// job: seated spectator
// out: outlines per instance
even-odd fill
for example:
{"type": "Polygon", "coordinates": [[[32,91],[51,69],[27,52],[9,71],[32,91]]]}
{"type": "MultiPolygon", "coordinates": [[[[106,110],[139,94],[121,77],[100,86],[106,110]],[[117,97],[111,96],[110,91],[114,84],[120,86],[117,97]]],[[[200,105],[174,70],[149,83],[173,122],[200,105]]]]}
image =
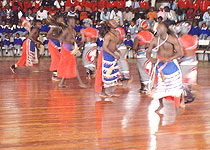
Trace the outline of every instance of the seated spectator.
{"type": "Polygon", "coordinates": [[[27,12],[25,14],[26,20],[28,20],[32,25],[33,20],[35,19],[35,15],[30,7],[27,12]]]}
{"type": "Polygon", "coordinates": [[[100,19],[100,14],[102,14],[98,11],[98,7],[95,7],[95,9],[91,14],[91,19],[95,21],[92,22],[96,23],[98,19],[99,21],[100,19]]]}
{"type": "Polygon", "coordinates": [[[132,19],[131,24],[128,28],[128,31],[127,31],[129,35],[130,33],[131,39],[134,39],[135,35],[138,33],[138,29],[136,25],[134,19],[133,21],[132,19]]]}
{"type": "Polygon", "coordinates": [[[168,8],[175,11],[177,8],[177,2],[173,0],[169,0],[169,2],[167,6],[170,7],[168,8]]]}
{"type": "Polygon", "coordinates": [[[8,54],[8,52],[13,46],[10,42],[10,38],[8,34],[7,35],[6,33],[5,38],[3,42],[3,45],[6,51],[6,54],[8,54]]]}
{"type": "Polygon", "coordinates": [[[160,6],[159,8],[159,12],[157,13],[157,17],[158,17],[162,16],[160,17],[165,18],[165,13],[164,6],[160,6]]]}
{"type": "Polygon", "coordinates": [[[3,39],[4,37],[6,32],[7,33],[8,32],[8,28],[5,21],[3,20],[1,25],[0,26],[0,35],[3,39]]]}
{"type": "Polygon", "coordinates": [[[188,21],[193,21],[195,16],[195,10],[192,8],[191,8],[187,11],[186,18],[188,21]]]}
{"type": "Polygon", "coordinates": [[[157,13],[158,12],[154,11],[154,7],[151,7],[149,12],[148,13],[147,17],[149,20],[148,19],[149,27],[149,29],[157,17],[157,13]]]}
{"type": "Polygon", "coordinates": [[[122,12],[121,11],[116,8],[118,7],[113,7],[115,8],[111,11],[110,18],[111,19],[113,19],[117,21],[120,26],[124,25],[123,24],[123,19],[122,12]]]}
{"type": "Polygon", "coordinates": [[[7,35],[8,33],[10,37],[11,37],[15,36],[16,28],[15,24],[14,26],[13,23],[10,22],[7,28],[8,28],[7,35]]]}
{"type": "Polygon", "coordinates": [[[92,8],[92,1],[90,0],[82,0],[82,7],[85,7],[85,10],[89,12],[90,14],[92,11],[91,6],[92,8]]]}
{"type": "Polygon", "coordinates": [[[101,25],[99,19],[96,23],[95,28],[95,30],[96,28],[99,32],[101,28],[101,25]]]}
{"type": "Polygon", "coordinates": [[[209,28],[210,24],[210,5],[205,13],[204,12],[203,18],[203,22],[206,23],[206,24],[209,28]]]}
{"type": "Polygon", "coordinates": [[[125,4],[125,7],[131,8],[132,6],[132,0],[127,0],[125,4]]]}
{"type": "Polygon", "coordinates": [[[165,16],[164,20],[168,20],[167,21],[169,25],[174,24],[175,24],[176,21],[177,23],[177,19],[175,11],[171,10],[170,10],[168,6],[165,6],[164,9],[166,13],[165,16]]]}
{"type": "Polygon", "coordinates": [[[125,47],[132,48],[133,46],[133,40],[132,42],[131,37],[128,33],[127,38],[124,42],[124,44],[127,46],[125,47]]]}
{"type": "Polygon", "coordinates": [[[75,29],[75,30],[77,34],[81,31],[82,27],[80,24],[80,20],[76,20],[75,29]]]}
{"type": "Polygon", "coordinates": [[[21,40],[20,35],[21,34],[17,33],[15,38],[14,41],[14,46],[15,50],[14,54],[20,55],[20,51],[23,43],[22,38],[21,40]]]}
{"type": "Polygon", "coordinates": [[[149,5],[147,1],[145,0],[140,0],[139,4],[141,9],[143,9],[145,11],[146,9],[146,13],[148,9],[149,11],[149,5]]]}
{"type": "Polygon", "coordinates": [[[76,14],[75,7],[73,5],[70,9],[70,10],[67,15],[68,16],[78,17],[77,12],[76,14]]]}
{"type": "Polygon", "coordinates": [[[17,10],[13,11],[13,18],[12,16],[13,20],[12,18],[14,24],[17,25],[19,20],[20,20],[23,15],[23,11],[22,13],[21,8],[19,5],[17,8],[17,10]]]}
{"type": "Polygon", "coordinates": [[[24,0],[23,3],[23,12],[26,13],[30,7],[32,10],[32,4],[30,0],[24,0]]]}
{"type": "Polygon", "coordinates": [[[80,11],[81,11],[81,7],[79,2],[76,0],[67,0],[65,4],[65,11],[68,12],[69,12],[70,9],[73,5],[75,7],[75,11],[79,10],[80,11]]]}
{"type": "MultiPolygon", "coordinates": [[[[194,19],[198,22],[202,21],[203,16],[201,10],[199,9],[195,12],[195,16],[194,19]]],[[[199,27],[201,26],[200,24],[199,27]]]]}
{"type": "Polygon", "coordinates": [[[97,43],[97,47],[98,55],[102,49],[103,42],[104,40],[100,34],[99,36],[96,43],[97,43]]]}
{"type": "Polygon", "coordinates": [[[40,33],[42,33],[47,34],[47,33],[50,29],[50,27],[46,24],[46,20],[44,19],[42,22],[42,27],[41,25],[40,33]]]}
{"type": "Polygon", "coordinates": [[[82,11],[81,11],[79,16],[80,20],[81,21],[88,18],[89,13],[87,12],[84,6],[82,7],[82,11]]]}
{"type": "Polygon", "coordinates": [[[130,12],[130,8],[126,7],[124,12],[123,13],[123,17],[124,21],[123,19],[125,25],[130,25],[131,22],[133,18],[133,15],[131,11],[130,12]]]}
{"type": "Polygon", "coordinates": [[[13,0],[12,3],[12,10],[15,11],[16,11],[18,6],[20,6],[22,9],[22,2],[19,0],[13,0]]]}
{"type": "Polygon", "coordinates": [[[54,0],[42,0],[42,6],[45,6],[43,7],[48,8],[54,5],[54,0]]]}
{"type": "Polygon", "coordinates": [[[138,1],[136,0],[134,0],[132,3],[132,8],[135,9],[139,9],[140,7],[140,5],[138,1]]]}
{"type": "Polygon", "coordinates": [[[51,6],[51,8],[49,10],[49,15],[53,16],[57,14],[56,13],[57,11],[55,6],[51,6]]]}
{"type": "Polygon", "coordinates": [[[210,5],[210,1],[208,0],[201,0],[200,3],[200,9],[203,15],[205,13],[210,5]]]}
{"type": "Polygon", "coordinates": [[[2,10],[4,9],[0,8],[0,25],[4,19],[5,21],[6,19],[6,12],[2,10]]]}
{"type": "Polygon", "coordinates": [[[6,16],[6,20],[8,24],[12,18],[13,14],[13,12],[9,5],[8,4],[4,7],[6,8],[5,10],[6,16]]]}
{"type": "Polygon", "coordinates": [[[200,29],[198,25],[197,21],[194,21],[192,24],[191,28],[188,34],[199,36],[200,32],[200,29]]]}
{"type": "Polygon", "coordinates": [[[80,43],[82,39],[81,34],[82,33],[78,33],[77,37],[76,38],[77,43],[80,43]]]}
{"type": "Polygon", "coordinates": [[[29,32],[23,27],[22,28],[22,23],[20,21],[16,27],[16,32],[14,33],[19,33],[20,37],[22,37],[27,33],[29,32]]]}
{"type": "Polygon", "coordinates": [[[115,2],[115,6],[119,9],[121,10],[125,8],[125,1],[123,0],[116,0],[115,2]]]}
{"type": "Polygon", "coordinates": [[[65,6],[65,4],[63,0],[62,0],[55,0],[54,5],[57,9],[62,9],[60,8],[65,6]]]}
{"type": "Polygon", "coordinates": [[[42,6],[41,6],[39,11],[38,11],[36,15],[36,19],[42,21],[43,19],[47,19],[48,15],[48,11],[43,9],[45,8],[42,6]]]}
{"type": "Polygon", "coordinates": [[[195,12],[199,9],[200,1],[201,0],[193,0],[192,4],[190,4],[190,8],[192,8],[196,11],[195,12]]]}
{"type": "Polygon", "coordinates": [[[110,18],[110,12],[107,12],[109,11],[105,8],[101,13],[100,18],[101,21],[109,20],[110,18]]]}
{"type": "Polygon", "coordinates": [[[42,5],[42,0],[34,0],[33,5],[32,3],[33,8],[33,12],[36,13],[40,10],[39,9],[42,5]]]}
{"type": "Polygon", "coordinates": [[[185,20],[186,14],[185,15],[185,10],[183,9],[178,8],[176,11],[177,16],[177,20],[180,21],[181,21],[185,20]]]}
{"type": "Polygon", "coordinates": [[[207,26],[206,27],[206,23],[203,23],[201,29],[200,30],[199,39],[204,40],[205,40],[210,36],[210,32],[207,26]]]}

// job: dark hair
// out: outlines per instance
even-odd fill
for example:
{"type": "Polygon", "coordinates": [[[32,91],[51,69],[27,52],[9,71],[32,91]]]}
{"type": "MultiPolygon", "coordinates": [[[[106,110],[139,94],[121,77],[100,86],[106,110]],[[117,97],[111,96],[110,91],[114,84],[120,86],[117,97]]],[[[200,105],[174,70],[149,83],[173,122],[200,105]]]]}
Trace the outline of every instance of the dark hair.
{"type": "Polygon", "coordinates": [[[101,28],[99,32],[99,34],[103,37],[110,31],[110,27],[108,21],[103,21],[105,22],[101,23],[101,28]]]}
{"type": "Polygon", "coordinates": [[[163,20],[163,18],[164,17],[160,16],[157,18],[163,20]]]}
{"type": "Polygon", "coordinates": [[[176,37],[176,35],[170,28],[169,30],[169,25],[167,21],[163,21],[165,22],[159,23],[163,25],[167,28],[167,33],[172,36],[176,37]]]}

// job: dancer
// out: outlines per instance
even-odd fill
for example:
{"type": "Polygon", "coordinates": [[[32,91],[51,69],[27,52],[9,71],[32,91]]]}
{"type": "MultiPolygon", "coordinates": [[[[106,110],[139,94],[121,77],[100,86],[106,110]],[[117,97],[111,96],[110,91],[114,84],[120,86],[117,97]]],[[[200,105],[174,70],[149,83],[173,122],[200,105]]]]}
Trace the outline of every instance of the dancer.
{"type": "Polygon", "coordinates": [[[134,43],[133,48],[137,54],[137,66],[139,73],[141,87],[140,89],[140,93],[147,93],[148,87],[147,88],[149,81],[149,75],[145,70],[145,65],[148,60],[146,57],[146,52],[152,39],[153,39],[153,34],[149,31],[148,30],[148,25],[146,24],[146,20],[142,20],[139,25],[139,30],[140,32],[136,35],[134,39],[134,43]]]}
{"type": "MultiPolygon", "coordinates": [[[[35,56],[36,49],[38,49],[40,45],[40,44],[44,44],[42,43],[41,42],[37,40],[39,36],[39,31],[41,28],[41,21],[36,21],[34,28],[33,28],[29,34],[28,38],[24,41],[22,47],[23,47],[22,50],[22,55],[20,59],[17,63],[12,65],[10,68],[13,73],[16,73],[16,69],[19,67],[24,67],[22,66],[30,67],[34,66],[35,56]]],[[[31,30],[29,29],[28,29],[29,31],[31,30]]],[[[29,26],[28,24],[27,26],[29,26]]]]}
{"type": "Polygon", "coordinates": [[[117,55],[121,55],[119,61],[120,70],[119,68],[120,76],[120,78],[119,76],[120,81],[124,81],[127,80],[127,81],[131,79],[130,77],[129,66],[127,60],[127,48],[124,43],[125,33],[124,28],[120,27],[119,27],[115,30],[119,31],[120,35],[121,35],[120,38],[120,44],[118,48],[118,50],[119,54],[117,55]]]}
{"type": "Polygon", "coordinates": [[[97,51],[97,47],[96,40],[98,37],[98,30],[95,29],[91,27],[92,22],[93,21],[88,18],[83,20],[84,24],[84,25],[86,28],[80,31],[82,36],[82,39],[80,43],[80,44],[85,46],[84,47],[82,58],[83,64],[86,69],[87,69],[87,73],[88,79],[91,79],[91,77],[95,72],[95,60],[97,51]]]}
{"type": "MultiPolygon", "coordinates": [[[[191,27],[191,25],[187,23],[182,23],[181,26],[181,37],[179,38],[179,42],[181,46],[183,49],[183,56],[180,61],[180,67],[182,72],[183,78],[184,87],[185,93],[185,103],[188,103],[194,101],[195,98],[193,94],[192,95],[192,90],[196,88],[195,87],[197,84],[197,69],[198,61],[197,61],[195,52],[197,49],[198,44],[198,40],[196,36],[189,35],[188,33],[191,27]]],[[[184,106],[184,101],[182,101],[182,105],[184,106]]]]}
{"type": "Polygon", "coordinates": [[[48,49],[51,56],[51,60],[50,71],[53,71],[52,80],[58,81],[61,79],[57,78],[57,70],[60,59],[60,47],[61,49],[60,43],[58,38],[62,33],[66,26],[64,22],[64,18],[61,16],[57,17],[56,21],[50,14],[47,20],[50,25],[50,29],[47,35],[47,37],[49,40],[48,45],[48,49]]]}
{"type": "Polygon", "coordinates": [[[115,96],[114,92],[118,83],[119,75],[119,67],[117,62],[120,58],[120,56],[115,54],[117,45],[120,43],[120,34],[116,29],[118,24],[117,23],[113,18],[112,20],[104,21],[101,25],[101,29],[100,31],[103,38],[104,36],[103,49],[98,58],[97,69],[95,83],[95,89],[97,93],[101,93],[99,97],[104,98],[115,96]],[[101,89],[102,86],[102,91],[101,89]]]}
{"type": "Polygon", "coordinates": [[[79,82],[79,86],[83,88],[87,86],[82,82],[82,81],[80,77],[76,60],[76,56],[73,54],[77,54],[75,53],[79,52],[78,48],[76,44],[76,37],[75,39],[76,33],[74,29],[75,25],[75,21],[74,17],[68,17],[67,24],[68,26],[63,32],[59,38],[60,42],[62,42],[63,43],[61,49],[61,55],[59,63],[57,70],[57,76],[60,78],[62,78],[58,86],[61,87],[66,87],[66,85],[64,83],[66,78],[72,78],[77,77],[77,78],[79,82]],[[74,47],[73,45],[74,43],[74,47]]]}
{"type": "Polygon", "coordinates": [[[148,50],[146,54],[147,58],[153,63],[155,64],[154,70],[156,70],[158,80],[157,83],[156,89],[152,96],[153,96],[154,99],[158,99],[160,103],[159,107],[156,111],[158,112],[163,106],[163,98],[168,99],[170,99],[169,98],[175,102],[175,105],[178,109],[180,105],[180,99],[183,91],[182,78],[181,72],[178,63],[176,59],[182,56],[181,46],[180,45],[178,40],[175,35],[171,32],[170,31],[165,23],[160,23],[157,28],[157,37],[154,38],[151,42],[148,50]],[[157,55],[158,59],[151,57],[152,50],[153,51],[157,51],[157,55]]]}

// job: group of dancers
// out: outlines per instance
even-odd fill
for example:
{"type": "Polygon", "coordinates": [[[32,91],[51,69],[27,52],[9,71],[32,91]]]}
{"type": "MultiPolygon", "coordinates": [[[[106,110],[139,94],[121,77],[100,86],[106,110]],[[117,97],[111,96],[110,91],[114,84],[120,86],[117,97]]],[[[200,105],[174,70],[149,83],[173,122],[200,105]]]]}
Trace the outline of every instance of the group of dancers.
{"type": "MultiPolygon", "coordinates": [[[[87,19],[84,23],[85,28],[81,32],[82,39],[81,42],[77,42],[76,37],[76,33],[74,29],[75,25],[75,17],[68,17],[66,26],[63,16],[52,17],[50,15],[47,21],[50,26],[50,30],[46,36],[49,40],[48,49],[51,56],[51,62],[50,69],[53,73],[52,80],[59,81],[58,87],[65,87],[65,79],[77,77],[80,87],[85,88],[87,87],[82,81],[79,74],[77,57],[81,54],[82,47],[82,61],[83,65],[86,70],[88,79],[95,78],[95,92],[100,93],[100,97],[104,99],[120,95],[115,94],[115,90],[120,83],[127,83],[132,81],[127,60],[127,49],[123,42],[125,35],[124,29],[119,26],[117,21],[113,19],[102,22],[100,31],[97,30],[91,27],[91,20],[87,19]],[[97,47],[96,40],[100,34],[104,40],[102,48],[97,58],[97,47]],[[97,61],[97,66],[96,63],[96,57],[97,61]]],[[[160,101],[159,111],[163,106],[163,98],[173,100],[176,107],[185,107],[185,103],[191,102],[195,99],[192,90],[193,85],[196,85],[197,75],[197,65],[198,63],[195,56],[195,51],[197,50],[198,42],[197,38],[188,34],[189,29],[189,24],[180,24],[181,28],[180,34],[182,35],[178,38],[176,34],[169,29],[166,22],[160,23],[157,28],[157,32],[155,37],[153,33],[148,30],[148,26],[145,20],[142,20],[139,25],[139,33],[135,36],[133,49],[134,49],[137,56],[137,67],[139,72],[140,82],[140,92],[152,97],[160,101]]],[[[10,67],[11,70],[14,74],[17,68],[25,66],[30,67],[34,66],[34,60],[36,51],[42,43],[38,41],[39,31],[41,27],[41,22],[37,21],[34,27],[31,31],[27,39],[23,44],[22,55],[19,61],[10,67]]]]}

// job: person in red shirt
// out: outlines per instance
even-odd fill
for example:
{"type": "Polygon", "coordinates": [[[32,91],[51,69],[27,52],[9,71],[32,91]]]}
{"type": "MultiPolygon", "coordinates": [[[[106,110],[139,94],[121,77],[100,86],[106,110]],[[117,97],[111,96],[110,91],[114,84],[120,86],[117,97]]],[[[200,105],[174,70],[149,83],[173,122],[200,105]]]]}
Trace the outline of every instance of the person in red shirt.
{"type": "Polygon", "coordinates": [[[83,0],[85,2],[82,2],[82,5],[85,7],[86,11],[90,12],[91,14],[92,10],[91,8],[92,6],[92,1],[90,0],[85,0],[87,1],[83,0]]]}
{"type": "Polygon", "coordinates": [[[39,9],[42,3],[42,1],[40,0],[35,0],[34,2],[34,6],[33,11],[34,13],[38,12],[39,9]]]}
{"type": "Polygon", "coordinates": [[[147,1],[143,0],[139,2],[140,8],[147,9],[148,10],[149,9],[149,5],[147,1]]]}
{"type": "Polygon", "coordinates": [[[67,0],[65,4],[65,6],[66,10],[64,11],[69,12],[71,7],[74,6],[75,8],[75,10],[81,10],[81,8],[80,3],[76,0],[67,0]]]}
{"type": "Polygon", "coordinates": [[[210,1],[208,0],[201,0],[200,5],[200,10],[201,10],[203,14],[207,11],[207,7],[210,6],[210,1]]]}
{"type": "Polygon", "coordinates": [[[188,9],[190,5],[190,4],[189,0],[179,0],[178,3],[178,7],[181,9],[188,9]]]}
{"type": "Polygon", "coordinates": [[[115,3],[111,0],[107,1],[107,6],[106,4],[107,8],[111,8],[115,7],[115,3]]]}
{"type": "Polygon", "coordinates": [[[121,0],[117,0],[113,3],[115,3],[115,5],[118,9],[125,8],[125,1],[121,0]]]}
{"type": "Polygon", "coordinates": [[[200,1],[201,0],[195,0],[191,3],[193,4],[190,4],[190,8],[193,8],[195,11],[194,12],[198,11],[196,10],[199,9],[200,1]]]}
{"type": "Polygon", "coordinates": [[[105,0],[98,0],[97,4],[99,12],[101,12],[105,9],[103,8],[107,8],[107,1],[105,0]]]}
{"type": "Polygon", "coordinates": [[[23,11],[24,13],[27,12],[28,9],[31,8],[32,8],[32,4],[30,0],[24,0],[23,3],[23,11]]]}
{"type": "Polygon", "coordinates": [[[22,3],[18,0],[13,0],[12,3],[12,10],[15,11],[17,10],[18,4],[22,9],[22,3]]]}
{"type": "Polygon", "coordinates": [[[50,10],[49,9],[49,13],[52,17],[53,16],[55,15],[57,11],[55,7],[56,6],[52,6],[50,10]]]}

